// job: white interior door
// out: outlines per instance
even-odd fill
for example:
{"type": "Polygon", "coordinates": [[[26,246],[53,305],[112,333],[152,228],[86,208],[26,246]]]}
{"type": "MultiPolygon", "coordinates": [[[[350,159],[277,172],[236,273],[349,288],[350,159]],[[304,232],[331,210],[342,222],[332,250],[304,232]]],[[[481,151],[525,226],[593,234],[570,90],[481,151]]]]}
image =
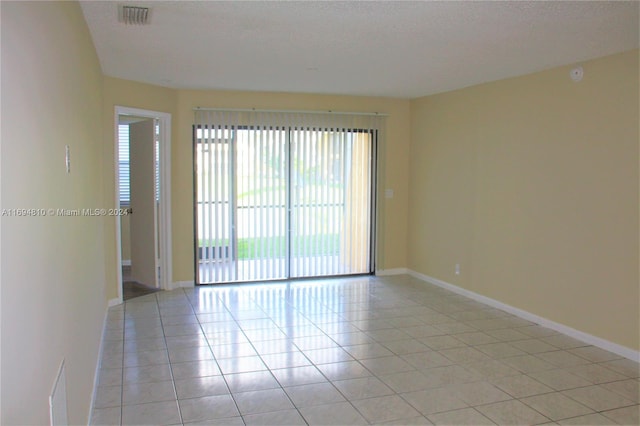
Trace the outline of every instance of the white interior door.
{"type": "Polygon", "coordinates": [[[130,124],[130,183],[132,215],[130,217],[131,258],[131,274],[133,280],[149,286],[157,287],[157,270],[156,219],[156,187],[155,123],[153,119],[148,119],[143,121],[130,124]]]}

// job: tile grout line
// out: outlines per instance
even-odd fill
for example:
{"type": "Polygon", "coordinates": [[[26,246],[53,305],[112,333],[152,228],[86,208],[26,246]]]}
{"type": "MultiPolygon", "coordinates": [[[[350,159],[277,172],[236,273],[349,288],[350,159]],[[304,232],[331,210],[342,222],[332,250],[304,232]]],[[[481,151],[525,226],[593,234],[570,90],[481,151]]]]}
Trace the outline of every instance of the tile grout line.
{"type": "Polygon", "coordinates": [[[167,358],[169,362],[169,372],[170,376],[176,403],[177,405],[180,423],[184,425],[184,418],[183,420],[182,410],[179,401],[175,379],[173,374],[172,361],[170,356],[164,327],[164,323],[162,317],[162,313],[158,297],[158,293],[154,293],[154,298],[156,302],[160,324],[162,330],[162,334],[165,348],[167,352],[167,358]]]}
{"type": "MultiPolygon", "coordinates": [[[[320,368],[318,368],[317,364],[310,359],[308,357],[300,347],[296,345],[294,340],[294,344],[306,359],[310,362],[312,366],[316,368],[324,378],[328,384],[329,384],[346,400],[343,402],[347,402],[368,424],[373,424],[368,421],[362,412],[354,405],[352,400],[347,397],[340,389],[336,387],[334,383],[324,374],[320,368]]],[[[336,344],[340,348],[344,351],[344,347],[338,342],[334,339],[313,320],[302,312],[300,313],[303,317],[309,321],[317,328],[321,331],[323,336],[328,338],[336,344]]],[[[372,375],[368,377],[373,377],[380,380],[373,372],[366,368],[362,363],[360,359],[355,358],[349,354],[353,359],[356,362],[364,369],[372,375]]],[[[351,321],[350,321],[342,316],[339,312],[335,312],[335,311],[325,304],[322,305],[331,311],[335,314],[339,316],[342,320],[352,326],[351,321]]],[[[360,399],[362,400],[367,399],[374,398],[374,397],[360,399]]],[[[366,331],[360,330],[362,332],[366,334],[366,331]]],[[[283,389],[284,391],[284,386],[280,384],[283,389]]],[[[294,406],[299,410],[298,408],[294,403],[294,406]]],[[[302,416],[305,421],[306,423],[306,419],[302,416]]],[[[328,404],[322,404],[325,405],[330,405],[328,404]]]]}
{"type": "MultiPolygon", "coordinates": [[[[199,317],[196,313],[195,307],[192,302],[191,299],[187,298],[191,307],[193,311],[201,331],[207,343],[207,347],[211,353],[214,360],[227,389],[236,409],[244,424],[244,420],[243,418],[237,402],[234,397],[226,377],[219,365],[218,360],[212,347],[209,339],[206,334],[199,317]]],[[[216,294],[216,299],[223,304],[225,311],[229,313],[233,318],[233,316],[222,299],[220,299],[216,294]]],[[[239,326],[234,317],[234,323],[239,326]]]]}
{"type": "MultiPolygon", "coordinates": [[[[513,355],[509,357],[502,358],[498,358],[482,351],[486,356],[488,361],[496,362],[512,369],[515,374],[508,374],[504,376],[489,377],[482,373],[485,369],[478,370],[480,377],[472,382],[485,382],[498,389],[511,399],[505,401],[517,401],[534,411],[547,418],[547,417],[534,408],[522,401],[524,399],[544,395],[559,394],[579,405],[587,408],[592,413],[597,413],[603,415],[607,412],[630,407],[637,407],[638,403],[637,399],[627,397],[628,392],[626,386],[618,386],[616,391],[603,386],[612,383],[631,381],[638,382],[638,378],[628,376],[633,373],[632,366],[629,367],[625,364],[611,364],[611,367],[604,363],[616,361],[618,359],[608,359],[597,361],[593,361],[580,354],[571,352],[572,349],[586,347],[590,347],[593,345],[588,345],[577,347],[558,347],[557,344],[567,344],[567,342],[563,342],[558,338],[552,344],[542,339],[546,336],[536,335],[528,335],[523,329],[522,333],[526,334],[526,338],[517,339],[522,341],[527,340],[531,340],[533,346],[533,340],[538,341],[554,347],[554,349],[533,353],[525,351],[520,355],[513,355]],[[581,379],[580,386],[571,387],[567,389],[556,389],[536,379],[530,375],[537,371],[523,371],[504,362],[505,359],[513,358],[530,357],[532,361],[536,359],[549,364],[549,368],[539,371],[562,371],[581,379]],[[588,405],[583,403],[564,393],[571,390],[588,388],[590,387],[598,387],[609,392],[626,401],[630,401],[628,405],[624,405],[620,407],[597,410],[588,405]],[[551,390],[531,395],[524,396],[517,398],[508,391],[504,390],[497,385],[493,383],[493,379],[498,379],[502,377],[525,377],[551,389],[551,390]],[[585,364],[561,366],[554,363],[550,363],[546,359],[549,357],[539,357],[542,354],[562,353],[560,352],[575,356],[584,360],[585,364]],[[575,374],[569,370],[575,367],[581,366],[587,367],[590,366],[596,366],[604,370],[599,370],[595,369],[591,373],[587,368],[583,372],[585,377],[575,374]],[[594,378],[587,378],[587,376],[592,377],[593,373],[597,376],[600,372],[603,372],[604,377],[611,380],[596,383],[593,382],[594,378]],[[612,380],[611,376],[604,372],[605,369],[619,376],[612,380]],[[614,366],[617,370],[613,370],[614,366]],[[590,384],[582,384],[588,382],[590,384]]],[[[316,298],[309,309],[314,309],[315,304],[319,303],[317,306],[322,308],[317,315],[310,315],[310,310],[301,311],[293,305],[281,308],[283,309],[294,310],[301,315],[301,319],[308,321],[308,325],[313,327],[319,330],[320,334],[307,336],[307,332],[315,332],[315,330],[303,330],[300,338],[312,338],[318,336],[330,339],[326,343],[332,342],[343,351],[345,346],[341,345],[337,340],[332,337],[335,333],[330,333],[332,322],[325,322],[324,315],[332,318],[337,315],[345,321],[336,320],[335,323],[344,322],[368,336],[367,332],[353,325],[354,318],[359,315],[343,317],[340,311],[331,308],[332,304],[316,298]],[[325,313],[325,309],[329,311],[325,313]],[[316,321],[320,321],[318,324],[316,321]]],[[[325,381],[321,383],[327,383],[331,385],[334,390],[343,397],[358,414],[363,415],[353,404],[354,401],[359,401],[362,399],[353,400],[348,399],[335,385],[335,381],[330,380],[326,374],[319,368],[320,364],[313,362],[307,353],[308,351],[321,350],[324,348],[309,349],[305,352],[301,347],[296,344],[293,337],[298,334],[288,334],[286,326],[281,326],[279,321],[275,321],[280,317],[274,315],[275,311],[264,308],[264,302],[260,303],[260,299],[258,299],[252,294],[249,299],[254,310],[258,310],[267,317],[266,318],[275,323],[277,330],[283,333],[286,339],[290,339],[297,352],[301,354],[305,362],[310,362],[309,366],[313,367],[320,372],[320,374],[325,381]]],[[[268,327],[252,329],[251,327],[246,329],[240,325],[240,320],[235,317],[229,309],[228,304],[221,298],[219,294],[214,295],[218,302],[222,303],[221,307],[232,317],[234,326],[238,328],[257,357],[263,363],[264,367],[274,379],[279,386],[279,389],[283,391],[296,411],[305,422],[308,423],[302,414],[285,389],[285,387],[275,376],[273,372],[278,369],[273,369],[269,367],[265,361],[266,354],[259,352],[256,348],[256,341],[249,338],[249,334],[255,337],[264,337],[258,332],[253,332],[253,330],[263,330],[271,329],[268,327]],[[249,330],[252,332],[248,334],[249,330]]],[[[161,305],[159,297],[154,295],[159,317],[161,327],[163,334],[163,340],[169,361],[171,378],[173,386],[173,390],[178,406],[181,422],[184,422],[179,402],[175,380],[173,373],[173,364],[170,356],[169,358],[167,339],[164,321],[162,315],[161,305]]],[[[196,305],[193,299],[187,295],[185,289],[182,289],[188,305],[192,313],[195,317],[195,321],[198,323],[200,331],[206,339],[207,345],[214,361],[218,364],[218,360],[212,346],[212,342],[204,332],[203,324],[198,316],[195,309],[196,305]]],[[[125,344],[127,333],[126,327],[123,323],[122,347],[121,374],[120,415],[120,423],[123,424],[124,398],[125,355],[125,344]]],[[[458,366],[465,369],[468,360],[462,363],[456,361],[441,353],[441,351],[448,348],[443,348],[436,350],[422,342],[419,338],[413,336],[407,333],[407,339],[411,339],[423,344],[429,352],[433,351],[434,353],[439,354],[450,360],[452,366],[458,366]]],[[[408,354],[399,354],[390,349],[385,343],[395,342],[395,340],[388,341],[384,339],[380,340],[374,339],[372,343],[375,343],[390,350],[391,354],[388,355],[407,361],[402,357],[408,354]]],[[[229,393],[233,400],[237,411],[243,420],[244,418],[232,393],[226,376],[218,366],[220,373],[229,393]]],[[[403,315],[395,311],[400,307],[384,308],[377,309],[388,309],[383,312],[384,315],[391,315],[383,318],[403,318],[403,315]]],[[[371,377],[381,380],[381,377],[375,374],[362,364],[362,357],[356,357],[347,352],[351,358],[367,372],[372,375],[371,377]]],[[[389,294],[384,291],[387,286],[390,290],[392,285],[388,284],[383,287],[378,287],[371,286],[368,290],[370,295],[372,289],[382,289],[377,298],[381,300],[389,294]]],[[[479,350],[478,346],[492,343],[480,343],[472,344],[462,341],[462,347],[459,349],[470,349],[479,350]]],[[[539,327],[534,324],[533,325],[513,326],[494,330],[509,330],[518,331],[523,328],[534,327],[539,327]]],[[[440,315],[448,316],[444,312],[448,311],[450,308],[443,309],[442,311],[438,311],[432,306],[424,305],[421,301],[418,305],[432,310],[440,315]]],[[[572,357],[565,357],[552,355],[550,359],[562,363],[567,361],[573,361],[572,357]]],[[[477,414],[485,416],[476,408],[498,403],[502,401],[481,404],[474,406],[469,405],[468,408],[472,408],[477,414]]],[[[398,330],[403,331],[412,325],[398,325],[391,323],[389,330],[398,330]]],[[[400,398],[412,407],[415,408],[411,403],[404,399],[403,394],[408,392],[401,393],[392,388],[393,393],[388,396],[395,395],[400,396],[400,398]]],[[[450,317],[453,327],[455,323],[466,324],[470,321],[463,321],[450,317]]],[[[340,291],[338,296],[342,304],[343,298],[349,294],[345,291],[340,291]]],[[[469,333],[481,333],[491,335],[486,332],[491,330],[477,329],[477,331],[469,331],[469,333]]],[[[374,308],[358,310],[354,308],[353,312],[372,312],[374,308]]],[[[443,331],[443,336],[447,336],[455,338],[455,335],[465,333],[447,333],[443,331]]],[[[455,300],[448,302],[444,299],[441,303],[463,303],[465,300],[455,300]]],[[[398,293],[402,299],[412,300],[407,297],[407,293],[398,293]]],[[[526,332],[539,333],[544,331],[532,328],[526,332]]],[[[413,371],[421,371],[425,370],[417,367],[410,363],[413,371]]],[[[121,313],[126,319],[127,307],[132,308],[125,303],[125,310],[121,313]]],[[[505,341],[497,338],[499,345],[501,343],[510,344],[511,340],[505,341]]],[[[469,315],[478,310],[473,307],[468,309],[469,315]]],[[[519,361],[517,364],[527,368],[527,364],[522,364],[519,361]]],[[[272,413],[275,411],[269,411],[265,413],[254,413],[257,414],[263,414],[272,413]]],[[[424,418],[428,416],[417,410],[424,418]]],[[[239,309],[239,318],[244,309],[239,309]]],[[[488,365],[489,372],[493,371],[492,367],[488,365]]],[[[564,336],[560,333],[557,333],[553,336],[564,336]]],[[[331,363],[335,363],[344,362],[337,360],[331,363]]],[[[433,389],[439,389],[447,386],[441,386],[433,389]]],[[[282,368],[294,368],[289,366],[285,366],[282,368]]],[[[392,305],[398,304],[392,300],[392,305]]],[[[537,349],[544,348],[543,344],[537,349]]],[[[455,410],[449,410],[443,412],[457,411],[455,410]]],[[[588,354],[588,351],[584,351],[583,354],[588,354]]],[[[507,373],[511,370],[507,370],[502,373],[507,373]]],[[[365,399],[371,399],[377,397],[370,397],[365,399]]],[[[574,416],[569,418],[574,418],[582,416],[574,416]]],[[[463,309],[457,312],[465,312],[463,309]]],[[[425,351],[420,351],[416,353],[427,352],[425,351]]],[[[297,328],[291,329],[295,332],[297,328]]],[[[451,309],[455,306],[451,304],[451,309]]],[[[215,311],[206,311],[210,313],[215,311]]],[[[378,358],[377,356],[370,359],[378,358]]],[[[428,322],[424,324],[430,325],[428,322]]],[[[383,380],[382,383],[387,384],[383,380]]],[[[594,353],[593,356],[598,355],[594,353]]],[[[273,338],[269,340],[275,340],[273,338]]],[[[452,353],[451,355],[457,355],[452,353]]]]}
{"type": "MultiPolygon", "coordinates": [[[[341,395],[358,414],[370,424],[371,424],[357,407],[353,403],[350,399],[345,396],[322,371],[317,367],[316,363],[311,360],[298,345],[296,345],[294,340],[294,344],[302,354],[311,364],[337,392],[341,395]]],[[[335,343],[339,347],[344,350],[342,346],[323,330],[310,318],[302,312],[298,311],[303,317],[309,321],[322,332],[322,335],[328,338],[335,343]]],[[[347,323],[351,324],[352,323],[345,318],[340,314],[334,311],[325,304],[323,306],[329,309],[336,314],[347,323]]],[[[372,377],[376,377],[373,373],[362,364],[359,359],[353,359],[367,371],[372,374],[372,377]]],[[[308,423],[302,414],[300,413],[304,420],[308,423]]],[[[281,383],[281,387],[284,389],[281,383]]]]}
{"type": "MultiPolygon", "coordinates": [[[[302,414],[299,409],[285,390],[283,385],[273,373],[272,369],[268,366],[262,357],[262,355],[256,348],[253,341],[246,334],[244,329],[242,328],[233,314],[225,304],[225,308],[229,311],[237,325],[255,352],[267,369],[276,382],[279,384],[280,388],[300,416],[307,425],[309,424],[302,414]]],[[[258,307],[259,305],[261,311],[263,311],[267,318],[274,322],[278,330],[283,331],[274,320],[269,313],[262,308],[262,306],[253,299],[253,301],[258,307]]],[[[301,353],[307,360],[313,364],[311,361],[295,344],[292,338],[292,344],[296,346],[301,353]]],[[[282,333],[289,337],[286,333],[282,333]]],[[[241,412],[241,416],[245,419],[241,412]]]]}

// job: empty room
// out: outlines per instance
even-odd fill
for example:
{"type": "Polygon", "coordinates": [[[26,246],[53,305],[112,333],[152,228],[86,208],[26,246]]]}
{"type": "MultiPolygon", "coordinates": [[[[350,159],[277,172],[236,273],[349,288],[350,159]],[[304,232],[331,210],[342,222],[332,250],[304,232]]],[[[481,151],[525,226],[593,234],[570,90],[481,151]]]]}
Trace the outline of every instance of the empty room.
{"type": "Polygon", "coordinates": [[[179,425],[202,424],[261,425],[432,424],[437,425],[640,424],[640,153],[640,2],[272,1],[1,1],[0,6],[1,75],[0,422],[4,425],[179,425]]]}

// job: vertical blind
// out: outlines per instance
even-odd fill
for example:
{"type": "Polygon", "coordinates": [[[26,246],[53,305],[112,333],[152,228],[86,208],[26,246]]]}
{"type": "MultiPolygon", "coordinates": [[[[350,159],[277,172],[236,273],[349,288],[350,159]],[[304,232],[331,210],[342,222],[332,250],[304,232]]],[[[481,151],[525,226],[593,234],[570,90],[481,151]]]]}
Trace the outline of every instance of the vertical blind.
{"type": "Polygon", "coordinates": [[[194,130],[195,238],[197,280],[199,284],[369,273],[373,271],[373,253],[375,229],[375,180],[376,148],[384,118],[376,115],[355,114],[213,110],[196,110],[194,130]]]}

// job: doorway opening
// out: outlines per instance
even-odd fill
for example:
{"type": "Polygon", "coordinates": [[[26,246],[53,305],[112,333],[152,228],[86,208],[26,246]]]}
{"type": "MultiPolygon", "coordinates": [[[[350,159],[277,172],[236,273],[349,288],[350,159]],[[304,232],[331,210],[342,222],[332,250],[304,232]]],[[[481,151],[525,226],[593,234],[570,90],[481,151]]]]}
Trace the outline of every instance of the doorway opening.
{"type": "Polygon", "coordinates": [[[120,302],[129,298],[165,289],[171,289],[170,197],[170,114],[116,106],[115,117],[116,153],[116,202],[122,214],[116,215],[117,266],[118,294],[120,302]]]}

